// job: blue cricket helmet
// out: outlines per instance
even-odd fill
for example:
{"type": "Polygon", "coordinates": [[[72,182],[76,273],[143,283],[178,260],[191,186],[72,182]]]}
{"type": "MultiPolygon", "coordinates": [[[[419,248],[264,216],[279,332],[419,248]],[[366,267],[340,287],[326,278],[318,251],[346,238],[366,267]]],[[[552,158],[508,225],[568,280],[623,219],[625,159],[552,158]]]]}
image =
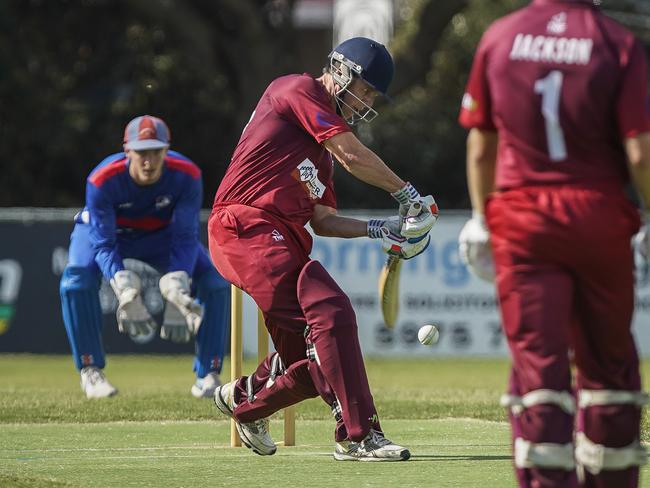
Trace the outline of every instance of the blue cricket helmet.
{"type": "Polygon", "coordinates": [[[339,44],[330,54],[330,60],[336,60],[347,66],[358,76],[375,89],[385,96],[394,74],[394,64],[391,56],[384,45],[371,39],[363,37],[354,37],[339,44]]]}

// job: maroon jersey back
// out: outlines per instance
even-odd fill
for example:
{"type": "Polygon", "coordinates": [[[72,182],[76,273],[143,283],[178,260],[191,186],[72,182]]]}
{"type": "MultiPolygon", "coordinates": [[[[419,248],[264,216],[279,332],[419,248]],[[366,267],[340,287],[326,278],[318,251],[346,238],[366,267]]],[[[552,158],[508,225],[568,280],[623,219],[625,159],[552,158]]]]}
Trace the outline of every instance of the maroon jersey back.
{"type": "Polygon", "coordinates": [[[333,163],[330,153],[320,144],[337,134],[350,131],[349,126],[336,112],[332,105],[331,99],[322,84],[307,74],[299,75],[283,76],[273,81],[265,91],[242,134],[226,173],[216,193],[215,206],[231,203],[238,203],[262,209],[276,216],[300,234],[304,233],[304,226],[311,219],[315,203],[336,208],[336,201],[332,183],[333,163]]]}
{"type": "Polygon", "coordinates": [[[647,95],[647,67],[641,44],[624,28],[603,14],[589,2],[578,0],[535,0],[531,5],[495,22],[484,35],[478,48],[462,105],[459,122],[465,127],[499,131],[496,183],[499,189],[536,185],[574,183],[598,184],[604,182],[624,184],[628,178],[622,140],[650,130],[650,121],[645,102],[647,95]]]}

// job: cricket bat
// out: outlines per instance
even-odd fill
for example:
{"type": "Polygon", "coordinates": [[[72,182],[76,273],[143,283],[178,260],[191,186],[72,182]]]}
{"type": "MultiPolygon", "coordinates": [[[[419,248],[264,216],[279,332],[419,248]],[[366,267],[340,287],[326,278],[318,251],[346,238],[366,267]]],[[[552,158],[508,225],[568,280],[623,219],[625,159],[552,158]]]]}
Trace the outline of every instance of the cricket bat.
{"type": "MultiPolygon", "coordinates": [[[[402,263],[402,259],[395,256],[389,256],[385,264],[380,273],[378,284],[379,288],[379,294],[384,322],[388,328],[394,328],[397,318],[399,310],[399,285],[402,263]]],[[[416,202],[409,208],[407,216],[415,216],[419,214],[422,209],[421,204],[416,202]]]]}
{"type": "Polygon", "coordinates": [[[379,295],[381,303],[381,309],[384,321],[388,328],[394,328],[397,318],[399,310],[399,281],[402,264],[402,260],[395,256],[389,256],[384,266],[381,271],[379,278],[379,295]]]}

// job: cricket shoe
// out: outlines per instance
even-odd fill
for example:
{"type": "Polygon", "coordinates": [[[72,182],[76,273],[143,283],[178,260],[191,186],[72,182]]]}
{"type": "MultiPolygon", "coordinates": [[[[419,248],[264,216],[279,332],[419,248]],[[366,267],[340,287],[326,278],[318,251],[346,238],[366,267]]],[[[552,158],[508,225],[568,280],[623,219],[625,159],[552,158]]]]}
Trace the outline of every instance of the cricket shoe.
{"type": "Polygon", "coordinates": [[[89,399],[94,398],[102,398],[114,396],[118,393],[118,390],[108,382],[102,370],[94,366],[83,367],[80,373],[81,377],[81,388],[89,399]]]}
{"type": "Polygon", "coordinates": [[[410,459],[410,452],[407,448],[397,445],[385,438],[382,432],[371,429],[367,436],[360,442],[349,441],[337,442],[334,454],[334,459],[340,461],[404,461],[410,459]]]}
{"type": "Polygon", "coordinates": [[[220,412],[228,416],[235,421],[236,427],[243,444],[257,454],[262,455],[273,455],[276,451],[276,446],[269,432],[269,420],[265,418],[246,423],[240,423],[234,417],[233,411],[236,406],[234,399],[234,391],[237,379],[216,388],[214,394],[214,401],[215,405],[220,412]]]}
{"type": "Polygon", "coordinates": [[[219,376],[216,372],[210,372],[203,378],[197,378],[196,382],[191,388],[191,392],[194,397],[199,398],[209,398],[213,397],[216,389],[221,383],[219,376]]]}

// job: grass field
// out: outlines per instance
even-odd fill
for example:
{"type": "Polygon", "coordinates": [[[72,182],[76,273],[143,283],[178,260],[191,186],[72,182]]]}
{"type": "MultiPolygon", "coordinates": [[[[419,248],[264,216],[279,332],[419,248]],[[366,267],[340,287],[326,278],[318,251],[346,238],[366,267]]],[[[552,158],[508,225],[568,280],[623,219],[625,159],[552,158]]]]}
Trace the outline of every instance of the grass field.
{"type": "MultiPolygon", "coordinates": [[[[188,394],[192,381],[190,357],[132,356],[110,356],[106,373],[121,392],[116,398],[87,401],[79,389],[78,377],[68,356],[0,355],[0,486],[23,487],[123,487],[127,486],[178,487],[337,486],[464,487],[498,487],[514,485],[510,459],[509,429],[497,400],[504,387],[508,363],[503,360],[474,359],[420,360],[368,360],[367,367],[376,402],[387,436],[412,448],[412,460],[405,463],[337,463],[331,459],[333,424],[329,411],[319,399],[302,403],[297,410],[297,447],[280,447],[273,457],[259,457],[244,448],[229,449],[229,423],[217,414],[210,401],[195,399],[188,394]]],[[[280,416],[271,424],[275,440],[282,440],[282,424],[280,416]]],[[[643,486],[650,486],[650,469],[644,468],[643,486]]],[[[643,440],[648,440],[648,426],[644,424],[643,440]]],[[[246,363],[243,370],[248,371],[255,365],[246,363]]]]}

